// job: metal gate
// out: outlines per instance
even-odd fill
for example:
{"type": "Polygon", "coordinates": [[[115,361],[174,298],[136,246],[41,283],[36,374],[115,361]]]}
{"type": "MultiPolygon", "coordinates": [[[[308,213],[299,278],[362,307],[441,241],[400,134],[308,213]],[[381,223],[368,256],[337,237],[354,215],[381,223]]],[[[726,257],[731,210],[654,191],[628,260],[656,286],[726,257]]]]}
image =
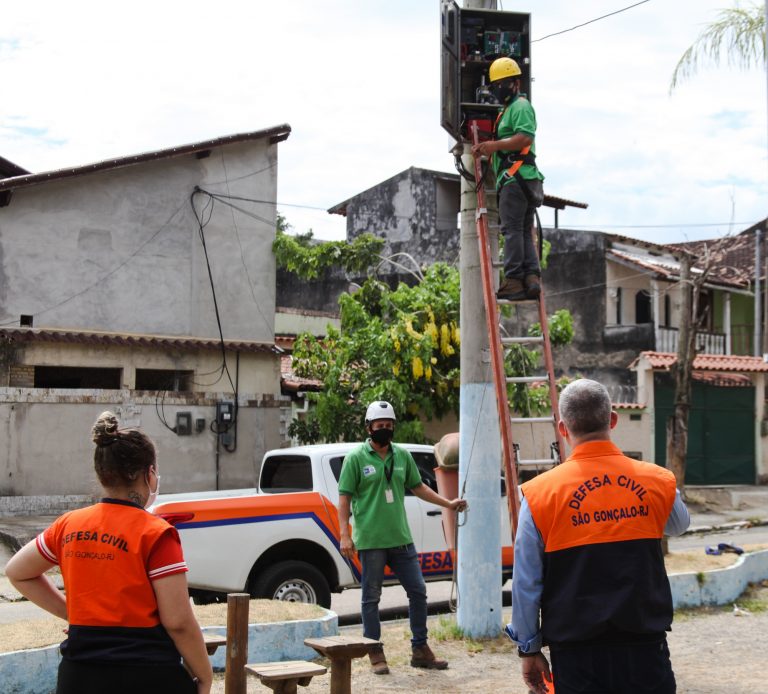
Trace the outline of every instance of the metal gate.
{"type": "MultiPolygon", "coordinates": [[[[739,484],[754,484],[756,471],[755,462],[755,387],[723,387],[694,382],[692,392],[692,406],[690,411],[685,484],[706,485],[739,484]]],[[[655,374],[655,461],[661,465],[666,465],[666,423],[673,410],[674,398],[674,387],[668,374],[655,374]]]]}

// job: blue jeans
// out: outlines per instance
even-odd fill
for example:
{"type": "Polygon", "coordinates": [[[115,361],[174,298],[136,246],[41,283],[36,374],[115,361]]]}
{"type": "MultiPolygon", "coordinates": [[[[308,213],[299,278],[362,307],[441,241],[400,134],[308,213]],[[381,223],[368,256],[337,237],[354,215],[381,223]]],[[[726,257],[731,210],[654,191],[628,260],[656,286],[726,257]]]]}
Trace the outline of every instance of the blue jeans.
{"type": "Polygon", "coordinates": [[[407,594],[409,602],[409,617],[412,636],[411,642],[413,647],[421,646],[427,643],[427,597],[425,585],[414,544],[406,545],[392,548],[360,550],[359,555],[362,566],[362,619],[365,637],[379,640],[381,633],[380,621],[378,608],[381,594],[385,566],[389,565],[407,594]]]}

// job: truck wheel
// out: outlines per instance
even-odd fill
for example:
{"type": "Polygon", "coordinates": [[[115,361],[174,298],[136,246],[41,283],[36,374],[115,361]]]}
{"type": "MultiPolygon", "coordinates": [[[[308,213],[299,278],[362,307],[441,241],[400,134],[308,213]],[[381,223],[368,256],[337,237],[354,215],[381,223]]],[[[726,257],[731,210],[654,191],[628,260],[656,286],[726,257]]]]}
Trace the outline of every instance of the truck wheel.
{"type": "Polygon", "coordinates": [[[264,570],[252,580],[250,592],[253,597],[304,603],[314,603],[330,609],[331,601],[331,595],[327,580],[320,571],[310,564],[299,561],[283,561],[264,570]]]}

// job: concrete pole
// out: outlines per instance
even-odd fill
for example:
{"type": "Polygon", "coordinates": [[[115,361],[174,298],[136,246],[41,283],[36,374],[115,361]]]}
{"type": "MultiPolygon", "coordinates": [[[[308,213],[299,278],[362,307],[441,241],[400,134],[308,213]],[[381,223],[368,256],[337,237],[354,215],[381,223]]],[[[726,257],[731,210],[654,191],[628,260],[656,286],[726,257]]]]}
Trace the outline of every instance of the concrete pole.
{"type": "MultiPolygon", "coordinates": [[[[461,303],[460,307],[461,325],[460,446],[459,484],[470,507],[458,534],[457,573],[458,594],[457,623],[464,633],[473,638],[496,637],[502,629],[501,569],[501,543],[510,544],[511,538],[501,538],[501,500],[500,496],[501,446],[499,423],[491,372],[487,330],[479,264],[479,250],[475,216],[477,201],[473,182],[462,178],[460,252],[461,303]]],[[[464,9],[497,9],[495,0],[465,0],[464,9]]],[[[469,145],[464,144],[463,157],[466,170],[474,170],[469,145]]],[[[494,211],[489,218],[495,223],[494,211]]],[[[496,199],[486,201],[489,207],[496,199]]]]}
{"type": "Polygon", "coordinates": [[[761,322],[762,318],[761,301],[762,297],[761,276],[762,266],[761,259],[762,233],[759,225],[755,234],[755,273],[754,292],[755,296],[754,307],[754,337],[753,354],[756,356],[762,356],[761,333],[761,322]]]}

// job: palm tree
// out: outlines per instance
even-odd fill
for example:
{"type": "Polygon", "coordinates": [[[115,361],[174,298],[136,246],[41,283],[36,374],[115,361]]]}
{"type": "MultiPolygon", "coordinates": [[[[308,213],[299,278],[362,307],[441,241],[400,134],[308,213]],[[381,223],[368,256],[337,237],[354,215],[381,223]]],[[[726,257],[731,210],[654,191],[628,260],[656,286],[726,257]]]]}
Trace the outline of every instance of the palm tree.
{"type": "Polygon", "coordinates": [[[707,61],[716,65],[720,62],[721,57],[725,54],[728,64],[745,69],[764,65],[766,56],[766,18],[764,6],[760,3],[744,9],[737,5],[733,8],[720,10],[716,20],[707,26],[692,45],[683,54],[673,72],[670,87],[670,93],[682,82],[696,74],[702,62],[707,61]]]}

